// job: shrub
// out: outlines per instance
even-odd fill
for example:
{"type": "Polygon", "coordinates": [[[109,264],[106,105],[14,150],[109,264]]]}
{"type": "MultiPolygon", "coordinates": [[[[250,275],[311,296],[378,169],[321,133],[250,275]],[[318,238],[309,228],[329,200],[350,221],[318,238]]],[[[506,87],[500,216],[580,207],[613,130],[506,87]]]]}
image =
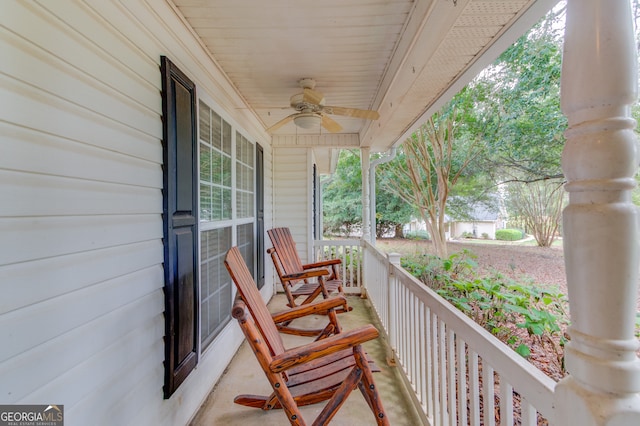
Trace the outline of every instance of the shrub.
{"type": "Polygon", "coordinates": [[[401,260],[402,267],[415,277],[422,281],[429,287],[437,290],[442,286],[459,277],[468,276],[477,266],[474,254],[465,249],[460,252],[452,254],[449,258],[443,260],[437,256],[429,254],[418,255],[413,257],[403,257],[401,260]]]}
{"type": "Polygon", "coordinates": [[[404,234],[407,239],[420,240],[429,240],[429,235],[427,231],[421,230],[417,230],[415,231],[410,231],[404,234]]]}
{"type": "Polygon", "coordinates": [[[501,229],[496,231],[496,239],[506,241],[514,241],[519,240],[524,238],[524,234],[521,230],[515,229],[501,229]]]}

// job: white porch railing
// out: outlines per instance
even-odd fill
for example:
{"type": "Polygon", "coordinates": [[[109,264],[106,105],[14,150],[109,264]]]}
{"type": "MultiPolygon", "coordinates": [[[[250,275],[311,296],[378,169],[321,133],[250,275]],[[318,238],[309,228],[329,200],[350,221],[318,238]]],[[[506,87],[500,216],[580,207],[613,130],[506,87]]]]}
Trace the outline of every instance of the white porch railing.
{"type": "Polygon", "coordinates": [[[315,256],[315,261],[337,258],[341,260],[341,266],[340,275],[343,280],[343,288],[345,293],[352,294],[361,294],[363,255],[362,244],[362,240],[320,240],[314,242],[315,256]]]}
{"type": "Polygon", "coordinates": [[[399,257],[387,256],[367,242],[323,241],[316,243],[324,254],[349,252],[343,259],[360,259],[350,270],[359,277],[362,270],[362,280],[357,279],[356,283],[362,283],[384,329],[390,345],[390,355],[401,368],[409,385],[415,393],[415,398],[426,420],[432,425],[514,425],[514,418],[520,418],[522,426],[553,423],[553,394],[556,383],[399,266],[399,257]]]}

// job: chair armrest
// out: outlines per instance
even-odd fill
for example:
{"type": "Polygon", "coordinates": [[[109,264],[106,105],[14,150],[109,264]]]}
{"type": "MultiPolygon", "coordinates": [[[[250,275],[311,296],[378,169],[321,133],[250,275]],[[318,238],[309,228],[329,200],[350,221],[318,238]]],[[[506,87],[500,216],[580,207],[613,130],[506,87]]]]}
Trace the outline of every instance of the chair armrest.
{"type": "Polygon", "coordinates": [[[282,275],[281,279],[286,281],[303,279],[316,277],[330,274],[329,270],[323,269],[313,270],[302,272],[295,273],[291,274],[282,275]]]}
{"type": "Polygon", "coordinates": [[[340,259],[327,259],[329,260],[324,260],[313,263],[303,265],[303,269],[307,270],[308,269],[320,268],[335,265],[341,264],[342,263],[340,259]]]}
{"type": "Polygon", "coordinates": [[[270,370],[274,372],[282,372],[295,366],[301,364],[347,349],[351,348],[378,337],[379,331],[372,325],[371,324],[336,335],[298,347],[288,350],[274,357],[269,366],[270,370]]]}
{"type": "Polygon", "coordinates": [[[277,324],[283,322],[310,315],[322,313],[330,309],[342,306],[346,306],[347,302],[345,296],[337,295],[339,296],[332,297],[300,306],[278,313],[272,314],[273,321],[277,324]]]}

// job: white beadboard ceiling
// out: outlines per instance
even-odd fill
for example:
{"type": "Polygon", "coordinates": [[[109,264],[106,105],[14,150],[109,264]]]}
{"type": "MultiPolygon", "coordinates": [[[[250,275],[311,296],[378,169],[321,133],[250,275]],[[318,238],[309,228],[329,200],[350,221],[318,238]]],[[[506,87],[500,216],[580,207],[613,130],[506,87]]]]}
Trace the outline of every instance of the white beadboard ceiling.
{"type": "Polygon", "coordinates": [[[316,80],[315,90],[323,93],[327,105],[377,110],[381,118],[376,121],[331,115],[343,128],[339,136],[320,128],[307,130],[299,129],[291,122],[273,133],[273,145],[304,144],[318,145],[317,153],[347,146],[370,147],[373,152],[386,150],[404,138],[549,10],[558,0],[228,0],[168,0],[175,5],[245,101],[246,105],[267,128],[295,111],[288,107],[290,96],[300,92],[298,79],[310,77],[316,80]]]}

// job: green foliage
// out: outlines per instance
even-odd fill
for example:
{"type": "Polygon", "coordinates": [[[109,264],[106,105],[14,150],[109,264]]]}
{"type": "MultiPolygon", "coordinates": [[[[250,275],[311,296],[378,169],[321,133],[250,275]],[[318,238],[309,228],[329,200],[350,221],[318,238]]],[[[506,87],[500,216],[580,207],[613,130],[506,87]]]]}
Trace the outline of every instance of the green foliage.
{"type": "Polygon", "coordinates": [[[487,119],[493,124],[486,133],[492,140],[492,150],[488,151],[494,170],[501,174],[528,179],[562,175],[560,162],[567,122],[560,109],[560,83],[562,60],[562,35],[552,23],[557,16],[550,14],[526,34],[521,37],[501,55],[494,65],[486,70],[475,83],[487,94],[487,105],[482,109],[488,113],[497,115],[487,119]]]}
{"type": "Polygon", "coordinates": [[[405,234],[405,238],[409,239],[418,240],[429,240],[429,235],[427,231],[422,230],[418,230],[416,231],[410,231],[406,233],[405,234]]]}
{"type": "MultiPolygon", "coordinates": [[[[362,227],[362,175],[360,155],[358,151],[341,150],[336,172],[323,189],[323,213],[324,233],[331,235],[350,236],[362,227]]],[[[376,233],[378,237],[398,226],[408,222],[413,211],[412,207],[398,197],[380,187],[382,186],[379,182],[376,186],[377,213],[376,233]]],[[[378,180],[384,181],[385,176],[380,176],[378,180]]]]}
{"type": "MultiPolygon", "coordinates": [[[[636,182],[636,186],[635,187],[632,191],[632,201],[636,206],[640,206],[640,173],[637,173],[635,177],[636,182]]],[[[637,121],[638,119],[640,123],[640,116],[636,118],[637,121]]]]}
{"type": "Polygon", "coordinates": [[[323,214],[324,232],[333,235],[350,235],[362,224],[362,199],[360,158],[357,151],[344,150],[340,154],[337,168],[334,177],[325,187],[323,191],[323,214]]]}
{"type": "MultiPolygon", "coordinates": [[[[414,211],[413,207],[405,201],[399,197],[385,189],[382,183],[388,176],[378,173],[376,177],[376,237],[381,238],[385,235],[392,234],[400,227],[400,231],[403,225],[409,222],[414,211]]],[[[396,232],[396,237],[403,237],[396,232]]]]}
{"type": "Polygon", "coordinates": [[[501,229],[496,231],[496,240],[509,241],[516,241],[524,238],[524,235],[522,231],[517,229],[501,229]]]}
{"type": "Polygon", "coordinates": [[[467,250],[462,250],[451,255],[444,260],[436,256],[426,254],[415,257],[403,257],[401,260],[402,267],[414,276],[432,288],[437,289],[451,277],[464,276],[477,267],[474,254],[467,250]]]}
{"type": "Polygon", "coordinates": [[[514,327],[526,330],[528,336],[542,345],[550,346],[555,353],[559,368],[562,369],[564,339],[561,334],[560,323],[568,321],[565,309],[567,302],[563,294],[544,290],[527,282],[516,282],[496,272],[487,276],[479,276],[475,271],[477,264],[472,253],[466,250],[454,254],[445,259],[430,255],[402,259],[402,266],[452,304],[516,351],[525,358],[530,355],[530,349],[520,336],[515,332],[514,327]]]}

